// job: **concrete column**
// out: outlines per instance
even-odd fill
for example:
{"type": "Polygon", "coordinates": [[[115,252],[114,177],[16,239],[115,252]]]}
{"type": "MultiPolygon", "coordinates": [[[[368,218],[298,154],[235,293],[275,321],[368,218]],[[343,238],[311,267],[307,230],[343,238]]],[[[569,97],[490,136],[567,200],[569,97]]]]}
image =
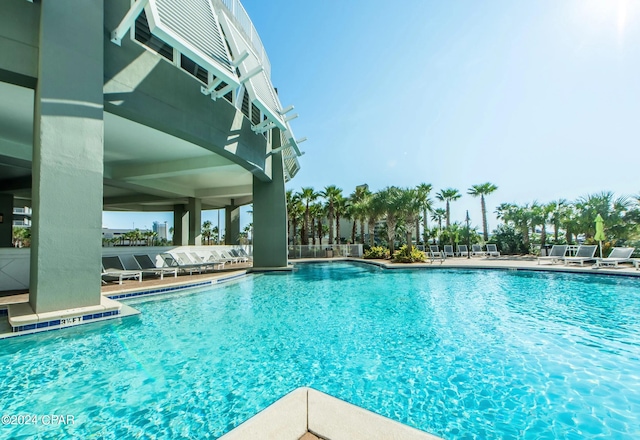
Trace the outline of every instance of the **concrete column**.
{"type": "Polygon", "coordinates": [[[0,194],[0,247],[12,247],[12,232],[13,210],[13,194],[0,194]]]}
{"type": "Polygon", "coordinates": [[[188,219],[188,245],[201,245],[201,237],[202,239],[201,230],[201,199],[189,198],[188,201],[188,205],[187,205],[189,214],[188,219]]]}
{"type": "Polygon", "coordinates": [[[272,182],[265,182],[253,177],[253,241],[254,245],[253,250],[254,267],[283,267],[288,265],[287,240],[287,223],[285,185],[282,153],[278,153],[271,156],[272,160],[272,182]]]}
{"type": "Polygon", "coordinates": [[[189,214],[185,205],[179,204],[174,206],[174,223],[173,240],[173,244],[177,246],[186,245],[188,242],[189,220],[189,214]]]}
{"type": "Polygon", "coordinates": [[[38,81],[35,94],[32,202],[33,212],[29,303],[35,312],[40,313],[101,304],[100,286],[101,234],[103,188],[103,49],[105,35],[103,15],[104,7],[103,0],[82,1],[72,0],[40,1],[40,27],[38,61],[38,81]]]}
{"type": "Polygon", "coordinates": [[[234,245],[239,244],[240,226],[240,207],[234,205],[232,199],[232,205],[226,206],[225,209],[225,245],[234,245]]]}

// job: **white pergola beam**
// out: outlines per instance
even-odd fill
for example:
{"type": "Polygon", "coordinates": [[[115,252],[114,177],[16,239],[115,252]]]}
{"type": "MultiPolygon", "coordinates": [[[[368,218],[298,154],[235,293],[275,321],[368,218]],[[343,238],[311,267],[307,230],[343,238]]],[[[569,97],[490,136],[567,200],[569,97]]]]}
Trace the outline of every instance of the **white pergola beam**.
{"type": "Polygon", "coordinates": [[[120,46],[122,39],[133,25],[138,16],[142,11],[148,2],[148,0],[137,0],[132,6],[116,29],[111,33],[111,42],[120,46]]]}
{"type": "Polygon", "coordinates": [[[264,70],[264,66],[259,66],[250,71],[240,79],[241,83],[243,84],[245,83],[253,77],[259,74],[264,70]]]}

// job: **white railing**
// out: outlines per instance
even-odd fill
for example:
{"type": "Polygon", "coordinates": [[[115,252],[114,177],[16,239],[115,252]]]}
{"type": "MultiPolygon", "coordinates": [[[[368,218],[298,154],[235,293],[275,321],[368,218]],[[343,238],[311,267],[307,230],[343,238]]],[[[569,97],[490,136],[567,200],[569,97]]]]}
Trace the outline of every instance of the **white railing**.
{"type": "Polygon", "coordinates": [[[288,259],[311,258],[324,258],[347,257],[354,257],[361,258],[363,254],[363,244],[345,245],[326,245],[288,245],[288,259]]]}
{"type": "Polygon", "coordinates": [[[239,29],[252,44],[268,77],[270,78],[271,66],[262,42],[248,14],[239,0],[219,0],[231,14],[240,28],[239,29]]]}

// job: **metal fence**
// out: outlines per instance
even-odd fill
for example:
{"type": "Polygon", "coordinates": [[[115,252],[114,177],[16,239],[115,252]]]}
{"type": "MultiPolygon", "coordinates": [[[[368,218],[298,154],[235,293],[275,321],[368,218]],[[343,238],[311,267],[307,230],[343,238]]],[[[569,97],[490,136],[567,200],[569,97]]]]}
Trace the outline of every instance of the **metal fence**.
{"type": "Polygon", "coordinates": [[[363,248],[362,244],[356,244],[352,245],[288,245],[288,259],[311,258],[324,258],[347,257],[354,257],[361,258],[363,254],[363,248]]]}

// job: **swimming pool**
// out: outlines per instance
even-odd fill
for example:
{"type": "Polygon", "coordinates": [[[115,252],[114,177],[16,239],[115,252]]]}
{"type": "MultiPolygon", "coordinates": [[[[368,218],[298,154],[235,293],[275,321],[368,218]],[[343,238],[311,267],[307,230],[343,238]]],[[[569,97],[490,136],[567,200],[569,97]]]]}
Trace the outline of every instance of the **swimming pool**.
{"type": "Polygon", "coordinates": [[[640,432],[640,306],[639,280],[574,274],[462,270],[384,271],[370,265],[334,263],[301,265],[295,274],[262,274],[209,290],[127,302],[143,313],[136,317],[0,341],[0,405],[3,415],[36,415],[38,424],[0,426],[0,438],[29,438],[39,432],[43,438],[132,438],[144,434],[145,438],[216,438],[298,386],[310,386],[399,421],[447,438],[639,438],[640,432]],[[72,415],[74,424],[43,424],[42,415],[72,415]]]}

